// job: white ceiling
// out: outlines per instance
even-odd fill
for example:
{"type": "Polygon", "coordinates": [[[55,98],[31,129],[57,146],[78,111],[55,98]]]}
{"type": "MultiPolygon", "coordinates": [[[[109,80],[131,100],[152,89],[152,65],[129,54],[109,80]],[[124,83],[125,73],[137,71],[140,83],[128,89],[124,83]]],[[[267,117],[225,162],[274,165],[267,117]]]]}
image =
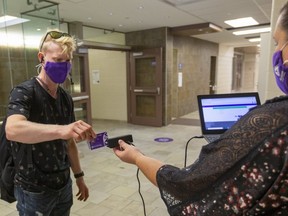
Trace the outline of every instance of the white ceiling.
{"type": "MultiPolygon", "coordinates": [[[[217,43],[224,43],[236,47],[256,46],[258,44],[249,42],[245,37],[251,37],[256,35],[236,36],[232,34],[232,30],[226,30],[231,27],[224,23],[225,20],[251,16],[261,24],[269,24],[271,14],[272,0],[46,0],[7,0],[7,10],[8,14],[13,15],[13,13],[19,14],[25,11],[34,11],[33,14],[37,16],[43,17],[47,16],[48,20],[50,16],[54,17],[52,13],[47,13],[37,9],[39,5],[43,6],[50,5],[49,2],[59,3],[59,19],[65,22],[77,21],[81,22],[86,26],[91,26],[124,33],[129,32],[162,27],[176,27],[210,22],[222,28],[222,32],[198,35],[193,37],[195,37],[217,43]]],[[[0,3],[0,14],[6,11],[0,3]]],[[[31,28],[36,27],[35,22],[31,28]]]]}
{"type": "MultiPolygon", "coordinates": [[[[218,43],[225,43],[236,47],[257,45],[248,41],[244,36],[234,36],[231,31],[226,30],[229,26],[223,22],[226,20],[251,16],[261,24],[270,23],[272,0],[51,0],[59,4],[59,10],[60,18],[66,21],[80,21],[85,25],[123,32],[128,32],[161,27],[174,27],[195,24],[210,22],[216,24],[224,29],[222,32],[196,36],[197,37],[206,40],[218,43]]],[[[247,35],[251,37],[256,35],[247,35]]]]}

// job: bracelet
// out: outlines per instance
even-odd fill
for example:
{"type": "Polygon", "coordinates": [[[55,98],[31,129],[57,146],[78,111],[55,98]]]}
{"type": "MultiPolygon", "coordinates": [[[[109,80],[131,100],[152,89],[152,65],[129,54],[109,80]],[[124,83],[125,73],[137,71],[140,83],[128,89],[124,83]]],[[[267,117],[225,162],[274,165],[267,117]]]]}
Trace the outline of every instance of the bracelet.
{"type": "Polygon", "coordinates": [[[81,177],[84,176],[84,172],[82,171],[79,173],[74,174],[74,176],[76,179],[81,177]]]}

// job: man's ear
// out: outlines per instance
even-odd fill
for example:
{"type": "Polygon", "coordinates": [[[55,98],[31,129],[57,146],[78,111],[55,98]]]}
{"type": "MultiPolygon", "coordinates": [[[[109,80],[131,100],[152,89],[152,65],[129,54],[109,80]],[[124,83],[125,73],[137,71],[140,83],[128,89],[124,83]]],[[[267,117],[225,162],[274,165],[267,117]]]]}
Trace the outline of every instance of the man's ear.
{"type": "Polygon", "coordinates": [[[41,64],[44,60],[44,58],[43,53],[39,52],[38,55],[38,59],[41,64]]]}

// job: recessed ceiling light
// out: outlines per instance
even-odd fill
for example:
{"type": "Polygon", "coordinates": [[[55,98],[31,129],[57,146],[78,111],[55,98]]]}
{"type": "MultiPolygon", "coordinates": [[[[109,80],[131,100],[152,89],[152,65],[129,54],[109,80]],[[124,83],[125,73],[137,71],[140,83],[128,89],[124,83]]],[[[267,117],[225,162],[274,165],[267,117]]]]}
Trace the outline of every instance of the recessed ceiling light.
{"type": "Polygon", "coordinates": [[[177,6],[179,6],[187,4],[191,4],[193,3],[203,1],[201,0],[164,0],[164,2],[165,2],[172,5],[177,6]]]}
{"type": "Polygon", "coordinates": [[[84,0],[66,0],[69,1],[73,3],[80,3],[86,1],[84,0]]]}
{"type": "Polygon", "coordinates": [[[251,17],[247,17],[243,18],[240,18],[231,20],[227,20],[223,22],[235,28],[240,27],[250,26],[253,25],[257,25],[259,24],[256,20],[251,17]]]}
{"type": "Polygon", "coordinates": [[[269,32],[271,31],[271,27],[264,27],[266,28],[262,28],[252,29],[244,30],[233,32],[234,35],[240,35],[253,34],[260,33],[269,32]]]}
{"type": "Polygon", "coordinates": [[[0,28],[14,25],[23,23],[31,20],[27,19],[25,19],[13,16],[5,15],[6,16],[1,16],[0,19],[0,28]]]}

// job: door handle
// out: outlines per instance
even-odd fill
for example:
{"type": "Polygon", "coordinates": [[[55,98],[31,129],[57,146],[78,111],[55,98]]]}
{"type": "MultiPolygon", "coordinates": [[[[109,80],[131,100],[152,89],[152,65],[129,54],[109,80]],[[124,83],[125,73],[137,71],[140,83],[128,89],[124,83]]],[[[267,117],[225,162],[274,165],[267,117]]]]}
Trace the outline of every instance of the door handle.
{"type": "Polygon", "coordinates": [[[133,90],[135,94],[136,93],[152,93],[156,94],[154,93],[160,94],[160,88],[159,87],[156,89],[135,89],[133,90]]]}
{"type": "Polygon", "coordinates": [[[134,89],[135,94],[136,93],[143,92],[145,90],[141,89],[134,89]]]}
{"type": "Polygon", "coordinates": [[[157,87],[157,94],[160,95],[160,87],[157,87]]]}

